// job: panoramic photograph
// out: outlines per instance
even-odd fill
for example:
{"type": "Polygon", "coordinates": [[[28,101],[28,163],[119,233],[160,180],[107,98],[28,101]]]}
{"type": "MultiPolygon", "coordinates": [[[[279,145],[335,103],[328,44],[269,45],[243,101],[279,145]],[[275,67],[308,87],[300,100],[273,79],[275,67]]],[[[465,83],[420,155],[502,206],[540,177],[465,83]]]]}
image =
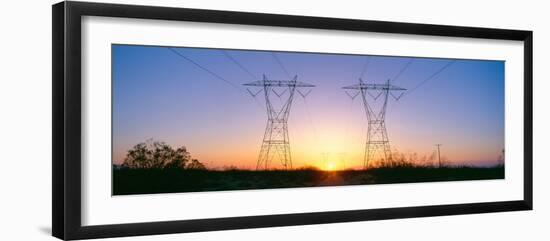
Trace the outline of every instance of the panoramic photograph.
{"type": "Polygon", "coordinates": [[[313,187],[504,179],[505,159],[505,62],[500,60],[465,59],[323,53],[112,44],[112,195],[121,195],[313,187]]]}

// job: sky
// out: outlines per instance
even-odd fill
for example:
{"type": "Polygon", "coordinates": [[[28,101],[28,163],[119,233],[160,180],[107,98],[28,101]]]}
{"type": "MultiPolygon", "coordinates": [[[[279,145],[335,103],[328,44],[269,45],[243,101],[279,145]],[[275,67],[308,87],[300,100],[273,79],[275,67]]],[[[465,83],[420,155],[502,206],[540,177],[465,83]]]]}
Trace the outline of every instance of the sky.
{"type": "MultiPolygon", "coordinates": [[[[386,113],[386,126],[392,150],[408,155],[431,156],[436,149],[435,144],[441,144],[441,155],[448,163],[482,165],[495,162],[504,148],[504,61],[472,60],[359,55],[189,48],[173,48],[152,46],[112,45],[112,94],[113,102],[112,117],[113,163],[120,164],[131,147],[152,138],[175,147],[185,146],[192,156],[212,168],[236,167],[243,168],[255,168],[267,120],[263,92],[253,98],[242,84],[258,80],[264,75],[269,79],[288,80],[288,75],[297,75],[297,80],[315,85],[308,97],[295,96],[288,122],[293,167],[310,166],[322,167],[329,165],[339,168],[355,168],[362,165],[368,123],[360,96],[352,100],[341,87],[358,84],[361,77],[366,83],[385,83],[389,78],[391,84],[410,90],[398,100],[390,98],[386,113]],[[395,78],[403,68],[402,74],[395,78]],[[228,55],[238,62],[232,61],[228,55]]],[[[367,99],[375,108],[380,106],[381,98],[375,100],[367,95],[367,99]]]]}

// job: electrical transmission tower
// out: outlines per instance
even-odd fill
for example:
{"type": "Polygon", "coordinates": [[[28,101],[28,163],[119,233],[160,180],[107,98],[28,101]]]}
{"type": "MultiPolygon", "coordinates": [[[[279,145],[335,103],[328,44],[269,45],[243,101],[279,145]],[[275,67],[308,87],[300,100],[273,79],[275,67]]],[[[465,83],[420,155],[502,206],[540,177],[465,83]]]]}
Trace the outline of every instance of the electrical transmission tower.
{"type": "Polygon", "coordinates": [[[354,96],[346,92],[352,99],[359,94],[361,95],[368,122],[367,138],[363,163],[363,168],[367,169],[373,160],[387,161],[391,160],[391,150],[385,124],[385,117],[388,100],[390,96],[397,100],[402,97],[406,90],[407,89],[396,86],[390,84],[390,80],[387,80],[385,84],[367,84],[359,77],[359,84],[352,85],[343,87],[342,89],[358,91],[354,96]],[[382,103],[378,110],[375,110],[374,102],[381,97],[382,99],[382,103]],[[372,97],[373,101],[372,102],[368,100],[368,96],[372,97]]]}
{"type": "Polygon", "coordinates": [[[263,74],[263,79],[259,81],[254,81],[243,85],[257,88],[255,92],[247,88],[247,91],[254,97],[263,92],[264,94],[268,120],[267,123],[257,164],[257,169],[267,169],[272,168],[270,165],[274,157],[279,159],[284,170],[292,167],[292,162],[290,150],[290,144],[288,132],[288,119],[294,96],[296,92],[304,98],[311,92],[311,88],[306,92],[300,90],[300,89],[316,87],[311,84],[297,81],[297,76],[290,80],[270,80],[263,74]]]}

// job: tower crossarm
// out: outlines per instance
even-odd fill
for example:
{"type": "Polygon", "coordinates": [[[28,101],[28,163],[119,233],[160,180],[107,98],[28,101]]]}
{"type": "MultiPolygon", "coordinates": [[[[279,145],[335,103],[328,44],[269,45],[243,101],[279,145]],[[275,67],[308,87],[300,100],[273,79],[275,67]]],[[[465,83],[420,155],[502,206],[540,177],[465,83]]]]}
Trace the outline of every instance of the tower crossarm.
{"type": "Polygon", "coordinates": [[[389,84],[376,84],[358,83],[360,84],[356,84],[348,86],[342,87],[342,89],[364,90],[380,90],[399,91],[404,91],[408,89],[389,84]]]}
{"type": "Polygon", "coordinates": [[[258,81],[255,81],[243,84],[243,85],[248,86],[257,86],[261,87],[265,86],[274,87],[315,87],[315,85],[303,82],[298,81],[286,80],[262,80],[258,81]]]}
{"type": "Polygon", "coordinates": [[[373,119],[375,120],[370,120],[369,119],[368,124],[382,124],[386,121],[385,120],[379,119],[373,119]]]}

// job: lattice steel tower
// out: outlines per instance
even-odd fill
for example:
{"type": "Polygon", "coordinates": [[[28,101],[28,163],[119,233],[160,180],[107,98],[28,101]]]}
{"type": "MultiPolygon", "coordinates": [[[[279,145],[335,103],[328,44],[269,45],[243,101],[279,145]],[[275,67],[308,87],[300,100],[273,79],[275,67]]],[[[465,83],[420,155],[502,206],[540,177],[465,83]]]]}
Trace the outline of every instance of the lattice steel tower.
{"type": "Polygon", "coordinates": [[[390,80],[387,80],[385,84],[367,84],[360,78],[358,84],[342,87],[346,90],[354,90],[358,91],[352,98],[361,93],[363,104],[368,121],[367,137],[363,163],[363,168],[367,169],[373,160],[387,161],[391,160],[391,151],[385,123],[385,117],[389,96],[391,96],[397,100],[403,95],[406,89],[399,87],[390,84],[390,80]],[[369,104],[367,94],[373,98],[373,102],[382,96],[382,101],[381,106],[377,112],[374,107],[373,103],[369,104]],[[401,92],[398,96],[394,92],[401,92]]]}
{"type": "Polygon", "coordinates": [[[302,88],[311,88],[316,86],[311,84],[297,81],[297,76],[290,80],[270,80],[263,74],[263,80],[257,81],[244,84],[245,86],[261,88],[255,92],[248,89],[246,90],[254,97],[263,91],[264,94],[268,120],[264,135],[260,152],[257,163],[257,169],[269,169],[272,159],[277,157],[280,161],[284,169],[292,168],[292,163],[288,130],[288,119],[294,96],[296,92],[305,98],[312,90],[305,92],[299,90],[302,88]],[[275,95],[279,100],[280,104],[276,106],[274,99],[275,95]]]}

